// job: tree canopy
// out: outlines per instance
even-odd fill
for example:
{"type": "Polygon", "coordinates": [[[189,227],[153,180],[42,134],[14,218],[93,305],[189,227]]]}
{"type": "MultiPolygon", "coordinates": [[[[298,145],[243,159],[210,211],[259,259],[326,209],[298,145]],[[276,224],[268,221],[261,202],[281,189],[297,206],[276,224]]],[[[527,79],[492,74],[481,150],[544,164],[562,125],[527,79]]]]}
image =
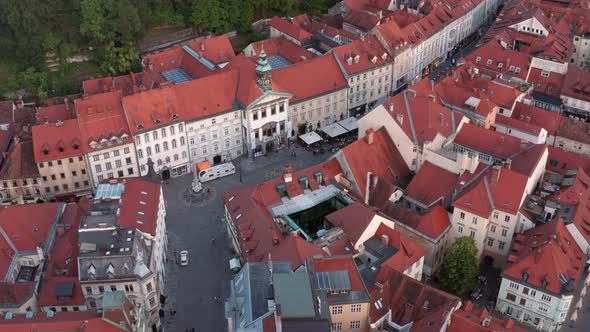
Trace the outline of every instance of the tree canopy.
{"type": "Polygon", "coordinates": [[[477,248],[474,241],[471,237],[461,237],[450,247],[444,258],[441,271],[441,285],[444,290],[458,295],[470,290],[475,286],[477,276],[479,272],[479,266],[477,256],[477,248]]]}

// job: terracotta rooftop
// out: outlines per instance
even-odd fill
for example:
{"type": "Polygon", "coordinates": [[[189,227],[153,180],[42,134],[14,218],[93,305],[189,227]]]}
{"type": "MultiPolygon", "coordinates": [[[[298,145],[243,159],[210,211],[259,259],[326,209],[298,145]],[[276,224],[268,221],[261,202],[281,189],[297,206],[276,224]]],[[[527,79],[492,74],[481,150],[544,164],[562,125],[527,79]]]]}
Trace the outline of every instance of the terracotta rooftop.
{"type": "Polygon", "coordinates": [[[33,126],[32,131],[33,137],[35,162],[39,163],[47,161],[67,158],[72,157],[83,156],[86,152],[86,145],[82,143],[82,136],[77,119],[69,119],[71,120],[60,121],[56,123],[52,123],[33,126]]]}
{"type": "Polygon", "coordinates": [[[0,166],[0,180],[26,179],[39,177],[39,172],[34,157],[34,149],[33,142],[29,140],[29,141],[13,142],[7,155],[0,166]]]}
{"type": "Polygon", "coordinates": [[[311,265],[314,273],[323,272],[347,271],[350,279],[351,287],[351,291],[357,291],[366,292],[367,290],[364,285],[356,265],[351,255],[342,255],[344,256],[321,257],[313,256],[308,259],[308,265],[311,265]]]}
{"type": "Polygon", "coordinates": [[[539,136],[543,128],[539,126],[530,123],[525,120],[522,120],[518,118],[513,118],[505,116],[496,116],[496,124],[500,124],[506,127],[520,131],[526,133],[539,136]]]}
{"type": "Polygon", "coordinates": [[[464,124],[455,138],[454,143],[469,149],[502,159],[510,158],[525,148],[529,143],[523,144],[520,139],[512,136],[469,124],[464,124]]]}
{"type": "Polygon", "coordinates": [[[393,60],[386,51],[375,36],[368,36],[361,40],[356,40],[344,45],[334,48],[333,49],[333,53],[342,67],[348,75],[352,75],[369,70],[376,67],[388,64],[393,62],[393,60]]]}
{"type": "Polygon", "coordinates": [[[558,295],[575,291],[577,283],[585,263],[584,254],[578,246],[561,219],[553,219],[547,223],[536,227],[516,236],[513,242],[508,259],[508,264],[501,274],[509,278],[558,295]]]}
{"type": "Polygon", "coordinates": [[[450,324],[447,329],[448,332],[463,332],[467,331],[474,332],[492,332],[496,331],[513,332],[525,332],[530,330],[517,326],[510,318],[504,319],[493,315],[485,309],[475,310],[472,301],[467,301],[460,309],[453,312],[450,324]]]}
{"type": "Polygon", "coordinates": [[[254,54],[244,54],[247,56],[257,58],[263,48],[268,57],[277,55],[282,57],[292,63],[296,63],[316,57],[316,55],[288,40],[285,36],[282,35],[278,37],[255,42],[251,44],[254,54]]]}
{"type": "Polygon", "coordinates": [[[480,74],[484,74],[495,78],[497,74],[504,74],[509,76],[518,78],[524,81],[526,78],[532,57],[528,54],[520,52],[507,48],[503,47],[498,39],[493,39],[480,47],[477,48],[464,59],[474,64],[479,70],[480,74]]]}
{"type": "Polygon", "coordinates": [[[590,102],[590,72],[579,67],[574,65],[569,65],[567,73],[565,78],[564,83],[561,89],[561,94],[567,97],[574,98],[585,101],[590,102]]]}
{"type": "Polygon", "coordinates": [[[66,98],[65,103],[51,105],[39,107],[37,109],[36,120],[36,124],[55,123],[59,121],[63,121],[76,118],[75,107],[72,100],[66,98]]]}
{"type": "Polygon", "coordinates": [[[132,73],[125,75],[114,77],[104,77],[93,79],[83,81],[83,90],[85,95],[93,95],[111,92],[118,92],[122,95],[128,95],[157,87],[166,80],[159,73],[150,71],[145,71],[138,73],[132,73]]]}
{"type": "Polygon", "coordinates": [[[465,181],[462,176],[463,188],[458,197],[452,204],[455,207],[475,214],[482,217],[489,217],[493,209],[516,215],[523,199],[528,178],[527,176],[511,170],[503,166],[483,166],[477,168],[471,178],[465,181]]]}
{"type": "Polygon", "coordinates": [[[406,190],[406,195],[419,202],[427,206],[429,206],[435,202],[443,206],[449,205],[453,190],[457,184],[459,176],[446,170],[432,164],[426,160],[410,183],[406,190]]]}
{"type": "Polygon", "coordinates": [[[367,178],[368,171],[377,176],[383,181],[392,184],[396,184],[408,176],[410,172],[400,153],[384,127],[372,133],[372,143],[367,141],[368,134],[365,138],[356,141],[343,148],[342,152],[351,171],[352,180],[356,183],[362,196],[366,198],[367,178]]]}
{"type": "Polygon", "coordinates": [[[398,231],[384,224],[380,224],[375,233],[375,236],[381,239],[383,235],[386,235],[388,240],[388,245],[397,249],[398,249],[396,253],[382,263],[381,267],[388,267],[402,273],[415,263],[425,256],[427,252],[425,248],[422,247],[403,235],[398,231]]]}
{"type": "Polygon", "coordinates": [[[377,276],[377,281],[380,285],[373,286],[370,290],[371,302],[369,315],[371,322],[375,322],[385,315],[387,312],[391,311],[391,320],[398,325],[403,326],[411,322],[414,322],[413,326],[429,326],[429,329],[416,329],[420,331],[438,331],[444,324],[446,320],[444,316],[444,312],[451,313],[451,309],[459,306],[460,299],[452,295],[427,285],[390,268],[384,267],[377,276]]]}
{"type": "Polygon", "coordinates": [[[384,212],[384,213],[396,220],[394,221],[401,223],[434,240],[443,234],[451,225],[447,211],[439,205],[435,205],[432,209],[423,214],[417,214],[408,209],[401,206],[397,206],[389,205],[384,212]]]}
{"type": "Polygon", "coordinates": [[[296,21],[290,22],[280,17],[274,16],[270,22],[270,26],[300,42],[302,42],[311,38],[313,36],[301,26],[296,21]]]}
{"type": "Polygon", "coordinates": [[[555,136],[562,120],[562,116],[558,113],[552,112],[546,110],[532,105],[528,105],[518,101],[513,109],[512,118],[528,123],[532,125],[544,128],[548,133],[550,135],[555,136]]]}
{"type": "Polygon", "coordinates": [[[590,124],[583,121],[578,120],[570,118],[563,118],[557,131],[556,135],[562,137],[586,144],[590,144],[590,124]]]}
{"type": "Polygon", "coordinates": [[[54,317],[48,318],[46,313],[37,313],[31,318],[26,318],[24,314],[14,315],[12,319],[4,319],[0,320],[0,329],[4,329],[13,332],[43,332],[66,331],[90,331],[113,332],[126,331],[111,321],[104,320],[100,314],[95,311],[79,311],[77,312],[58,312],[54,317]]]}
{"type": "Polygon", "coordinates": [[[572,152],[568,152],[556,147],[548,146],[549,155],[547,161],[546,170],[564,175],[567,171],[576,170],[580,168],[586,171],[590,170],[590,158],[585,157],[581,155],[572,152]]]}
{"type": "Polygon", "coordinates": [[[363,233],[367,228],[377,213],[376,209],[367,206],[360,202],[356,202],[333,212],[325,216],[325,219],[332,224],[341,228],[347,235],[350,240],[354,243],[358,241],[363,233]]]}
{"type": "Polygon", "coordinates": [[[366,11],[356,10],[353,9],[347,13],[344,17],[344,22],[352,25],[356,27],[365,32],[368,32],[379,24],[381,20],[378,16],[371,14],[367,13],[366,11]]]}

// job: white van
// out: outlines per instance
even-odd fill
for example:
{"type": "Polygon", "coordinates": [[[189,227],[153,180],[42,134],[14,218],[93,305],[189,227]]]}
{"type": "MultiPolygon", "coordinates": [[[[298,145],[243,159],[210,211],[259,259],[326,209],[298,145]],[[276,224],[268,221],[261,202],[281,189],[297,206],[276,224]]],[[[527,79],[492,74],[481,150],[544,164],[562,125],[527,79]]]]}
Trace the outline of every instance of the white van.
{"type": "Polygon", "coordinates": [[[209,181],[226,176],[234,174],[236,173],[235,166],[230,162],[211,167],[198,171],[198,177],[201,182],[205,182],[209,181]]]}

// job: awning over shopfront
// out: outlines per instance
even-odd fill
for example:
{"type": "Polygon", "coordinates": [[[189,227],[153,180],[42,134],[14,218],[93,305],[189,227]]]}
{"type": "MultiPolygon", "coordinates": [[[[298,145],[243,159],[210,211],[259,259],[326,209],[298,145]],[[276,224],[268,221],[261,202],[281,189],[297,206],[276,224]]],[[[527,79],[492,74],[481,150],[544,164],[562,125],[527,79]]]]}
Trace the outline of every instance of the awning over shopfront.
{"type": "Polygon", "coordinates": [[[317,133],[312,131],[312,132],[307,133],[299,136],[299,138],[303,140],[307,145],[310,145],[320,141],[322,141],[322,139],[317,133]]]}
{"type": "Polygon", "coordinates": [[[359,128],[357,120],[355,117],[350,117],[339,122],[337,123],[348,131],[350,131],[355,130],[359,128]]]}
{"type": "Polygon", "coordinates": [[[330,137],[333,138],[346,133],[349,131],[337,123],[335,123],[321,128],[319,129],[330,137]]]}

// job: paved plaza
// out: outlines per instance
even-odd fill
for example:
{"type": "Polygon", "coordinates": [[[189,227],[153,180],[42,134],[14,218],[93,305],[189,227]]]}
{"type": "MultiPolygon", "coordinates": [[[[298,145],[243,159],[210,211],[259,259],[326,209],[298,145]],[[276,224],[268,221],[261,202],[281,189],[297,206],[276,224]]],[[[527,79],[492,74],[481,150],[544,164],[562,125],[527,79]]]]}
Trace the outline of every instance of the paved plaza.
{"type": "Polygon", "coordinates": [[[255,184],[281,175],[285,165],[290,165],[296,171],[319,163],[329,158],[332,153],[314,154],[299,147],[271,153],[254,161],[244,158],[233,163],[242,169],[242,184],[238,172],[231,176],[205,183],[204,190],[210,190],[211,198],[202,204],[192,204],[185,201],[182,194],[191,186],[192,175],[187,175],[173,179],[163,184],[167,207],[166,223],[168,231],[169,247],[166,288],[168,298],[164,307],[163,327],[165,331],[178,331],[183,332],[193,327],[197,331],[226,331],[226,321],[224,317],[223,302],[226,298],[229,287],[228,283],[232,276],[228,261],[233,254],[226,236],[221,195],[225,191],[242,186],[255,184]],[[182,250],[189,250],[190,264],[186,268],[176,265],[175,254],[182,250]],[[296,151],[296,157],[291,156],[292,151],[296,151]],[[221,296],[221,300],[214,299],[221,296]],[[177,314],[170,314],[175,310],[177,314]]]}

